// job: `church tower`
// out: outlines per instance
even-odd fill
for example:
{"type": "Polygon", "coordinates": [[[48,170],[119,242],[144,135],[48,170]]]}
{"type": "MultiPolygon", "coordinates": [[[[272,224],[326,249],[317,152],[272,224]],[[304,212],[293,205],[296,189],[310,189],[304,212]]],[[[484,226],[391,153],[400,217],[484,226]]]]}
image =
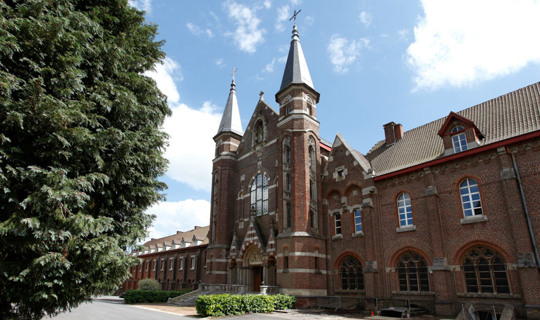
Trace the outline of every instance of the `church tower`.
{"type": "Polygon", "coordinates": [[[278,234],[276,241],[278,253],[278,284],[283,293],[298,295],[326,295],[326,253],[322,222],[321,163],[319,125],[316,115],[316,107],[320,96],[314,87],[299,39],[297,27],[295,22],[292,33],[292,39],[280,89],[275,96],[279,109],[278,136],[280,156],[278,165],[281,182],[277,188],[280,195],[278,234]]]}
{"type": "Polygon", "coordinates": [[[234,175],[237,169],[237,149],[242,139],[243,133],[237,99],[234,73],[229,94],[225,108],[219,127],[217,134],[213,138],[216,144],[215,149],[215,157],[213,161],[212,178],[211,219],[210,217],[209,245],[206,258],[206,281],[210,283],[227,283],[227,271],[226,257],[227,249],[231,242],[234,225],[234,200],[235,198],[233,186],[235,182],[234,175]]]}

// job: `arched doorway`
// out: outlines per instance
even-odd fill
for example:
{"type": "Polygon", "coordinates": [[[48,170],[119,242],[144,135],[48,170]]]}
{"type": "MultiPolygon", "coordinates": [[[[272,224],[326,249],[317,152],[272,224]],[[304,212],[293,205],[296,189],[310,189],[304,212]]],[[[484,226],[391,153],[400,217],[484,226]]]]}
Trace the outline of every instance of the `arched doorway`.
{"type": "Polygon", "coordinates": [[[248,268],[247,281],[249,286],[249,290],[255,292],[260,292],[260,287],[263,281],[263,263],[262,265],[263,258],[263,254],[257,246],[253,245],[248,247],[244,256],[244,267],[248,268]]]}

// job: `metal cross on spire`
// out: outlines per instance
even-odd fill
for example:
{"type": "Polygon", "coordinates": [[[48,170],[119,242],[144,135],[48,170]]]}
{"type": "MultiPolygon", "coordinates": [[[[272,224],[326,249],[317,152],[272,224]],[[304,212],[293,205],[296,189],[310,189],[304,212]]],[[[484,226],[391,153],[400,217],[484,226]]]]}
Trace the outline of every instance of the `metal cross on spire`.
{"type": "Polygon", "coordinates": [[[231,74],[232,75],[232,79],[234,82],[235,78],[235,73],[236,73],[238,69],[235,67],[233,67],[233,70],[231,74]]]}
{"type": "Polygon", "coordinates": [[[293,15],[289,20],[290,21],[294,19],[294,25],[296,25],[296,19],[297,15],[301,12],[301,9],[297,11],[295,9],[293,15]]]}

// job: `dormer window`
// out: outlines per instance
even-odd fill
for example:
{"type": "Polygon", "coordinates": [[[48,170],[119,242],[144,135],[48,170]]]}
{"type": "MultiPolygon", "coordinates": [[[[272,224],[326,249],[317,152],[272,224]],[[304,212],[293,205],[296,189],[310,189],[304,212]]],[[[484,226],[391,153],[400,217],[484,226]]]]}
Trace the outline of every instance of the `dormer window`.
{"type": "Polygon", "coordinates": [[[458,125],[458,126],[453,127],[451,131],[453,148],[454,149],[454,153],[456,153],[464,151],[468,149],[467,144],[466,135],[463,127],[458,125]]]}

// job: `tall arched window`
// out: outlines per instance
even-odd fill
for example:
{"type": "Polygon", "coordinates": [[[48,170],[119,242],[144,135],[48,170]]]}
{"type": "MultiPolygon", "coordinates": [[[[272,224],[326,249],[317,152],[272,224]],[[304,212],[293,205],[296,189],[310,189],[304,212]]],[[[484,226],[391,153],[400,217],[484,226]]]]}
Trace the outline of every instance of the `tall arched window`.
{"type": "Polygon", "coordinates": [[[501,255],[494,250],[480,246],[477,246],[467,251],[463,258],[463,269],[466,287],[466,292],[477,293],[500,293],[504,294],[510,293],[509,284],[507,276],[505,262],[501,255]]]}
{"type": "Polygon", "coordinates": [[[397,265],[397,269],[400,291],[410,291],[414,292],[425,291],[429,291],[429,282],[427,265],[425,259],[416,252],[410,251],[401,256],[398,260],[397,265]]]}
{"type": "Polygon", "coordinates": [[[407,193],[403,193],[398,196],[397,202],[399,221],[399,226],[401,227],[412,226],[413,224],[413,218],[411,202],[410,195],[407,193]]]}
{"type": "Polygon", "coordinates": [[[478,184],[476,180],[472,179],[465,179],[460,185],[460,191],[462,206],[464,217],[468,217],[483,214],[478,184]]]}
{"type": "Polygon", "coordinates": [[[259,215],[268,214],[268,180],[264,174],[260,173],[256,177],[253,181],[251,187],[251,210],[252,214],[259,215]]]}
{"type": "Polygon", "coordinates": [[[362,290],[364,289],[362,265],[358,259],[352,256],[346,256],[342,261],[339,268],[339,272],[341,281],[341,289],[346,290],[362,290]]]}

